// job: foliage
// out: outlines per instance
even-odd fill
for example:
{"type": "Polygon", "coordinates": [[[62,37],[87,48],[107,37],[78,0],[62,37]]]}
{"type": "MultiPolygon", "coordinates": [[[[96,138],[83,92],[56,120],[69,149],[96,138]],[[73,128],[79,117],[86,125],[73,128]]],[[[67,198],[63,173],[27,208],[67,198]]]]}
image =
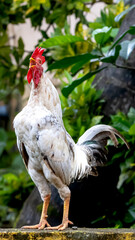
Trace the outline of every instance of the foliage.
{"type": "Polygon", "coordinates": [[[131,10],[133,9],[133,7],[129,8],[125,7],[123,1],[119,1],[118,5],[109,6],[105,7],[105,11],[101,11],[101,17],[96,19],[93,23],[89,23],[86,30],[84,32],[82,23],[79,22],[76,27],[76,36],[73,36],[70,34],[70,28],[68,28],[68,42],[67,40],[67,36],[65,32],[64,33],[59,29],[55,29],[54,35],[50,38],[39,44],[41,45],[39,46],[48,48],[49,53],[51,52],[52,57],[55,61],[51,64],[49,64],[48,71],[55,69],[59,69],[56,73],[61,73],[63,69],[67,69],[76,79],[76,74],[81,70],[85,74],[81,78],[74,81],[67,86],[61,91],[66,98],[73,90],[73,89],[84,81],[88,79],[97,72],[103,70],[103,68],[100,68],[100,62],[109,63],[117,67],[128,68],[128,66],[121,66],[117,65],[117,60],[119,56],[127,60],[132,52],[135,46],[134,39],[130,41],[126,41],[120,42],[127,33],[134,35],[135,33],[135,26],[130,26],[130,28],[126,31],[114,42],[113,41],[117,34],[123,16],[131,10]],[[116,23],[114,19],[119,12],[119,18],[116,18],[116,23]],[[56,35],[57,37],[57,48],[56,45],[56,35]],[[74,42],[72,42],[72,37],[74,37],[74,42]],[[77,36],[81,37],[80,41],[77,36]],[[121,14],[124,12],[124,15],[121,14]]]}
{"type": "Polygon", "coordinates": [[[6,46],[4,49],[2,45],[3,51],[0,51],[0,77],[2,80],[0,83],[0,100],[3,100],[10,99],[12,95],[18,92],[19,90],[19,93],[23,94],[24,90],[24,79],[26,75],[27,71],[28,62],[29,56],[23,57],[24,55],[24,46],[23,42],[21,38],[19,38],[18,43],[18,47],[14,47],[10,49],[10,47],[6,46]]]}
{"type": "Polygon", "coordinates": [[[26,8],[26,17],[31,19],[32,26],[36,27],[40,27],[43,19],[45,18],[47,23],[52,26],[55,22],[60,28],[64,28],[63,27],[68,15],[75,14],[76,18],[77,18],[81,19],[84,23],[88,23],[87,22],[85,18],[85,12],[88,12],[89,10],[86,5],[84,0],[79,0],[81,1],[75,0],[76,1],[69,0],[61,1],[54,0],[52,1],[48,0],[44,1],[40,0],[31,1],[29,0],[25,1],[22,0],[18,1],[14,1],[14,9],[18,9],[19,6],[20,8],[21,3],[25,4],[26,8]]]}
{"type": "Polygon", "coordinates": [[[97,70],[86,74],[85,76],[81,76],[80,78],[75,81],[71,81],[73,82],[71,83],[67,86],[65,86],[62,90],[63,95],[66,97],[68,97],[68,96],[72,91],[76,87],[86,80],[87,79],[93,76],[97,73],[106,68],[104,67],[102,68],[97,70]]]}
{"type": "MultiPolygon", "coordinates": [[[[96,67],[101,65],[99,63],[101,62],[113,64],[115,66],[121,67],[123,68],[125,66],[117,66],[116,62],[119,56],[120,56],[127,60],[129,57],[135,46],[135,42],[134,39],[130,41],[123,41],[123,42],[119,44],[119,43],[127,33],[134,35],[135,33],[135,26],[130,26],[130,28],[121,35],[114,43],[107,47],[108,50],[106,52],[106,46],[107,42],[110,37],[112,32],[112,28],[110,27],[104,27],[100,29],[97,29],[92,32],[92,35],[96,43],[96,47],[88,54],[79,55],[74,57],[67,57],[55,62],[50,65],[49,66],[48,70],[57,69],[65,69],[65,67],[67,67],[72,66],[71,70],[70,70],[73,75],[83,68],[83,65],[87,63],[92,63],[96,62],[96,67]]],[[[77,86],[99,71],[103,70],[105,68],[100,68],[95,71],[89,73],[89,68],[87,69],[88,73],[81,78],[76,80],[70,84],[64,89],[62,91],[65,97],[69,97],[68,96],[76,86],[77,86]]],[[[55,37],[47,40],[40,45],[44,47],[47,41],[48,45],[50,41],[51,42],[51,46],[55,46],[55,37]]],[[[63,39],[67,38],[63,35],[63,39]]],[[[76,43],[79,42],[77,38],[76,43]]],[[[65,45],[65,40],[63,44],[65,45]]],[[[87,41],[89,40],[84,40],[87,41]]]]}
{"type": "Polygon", "coordinates": [[[0,213],[0,226],[12,226],[12,228],[15,224],[15,220],[25,200],[30,193],[33,187],[33,184],[28,176],[25,171],[17,175],[17,170],[16,173],[12,173],[12,171],[13,170],[9,169],[10,173],[9,172],[1,175],[0,178],[0,209],[2,210],[0,213]]]}
{"type": "MultiPolygon", "coordinates": [[[[93,29],[93,30],[102,28],[107,26],[108,27],[112,27],[114,29],[112,35],[113,38],[114,36],[114,31],[116,35],[117,31],[117,29],[118,29],[121,23],[120,20],[122,19],[122,16],[119,20],[119,21],[114,21],[114,17],[115,18],[124,12],[125,8],[127,11],[128,7],[126,6],[125,6],[123,1],[118,1],[118,3],[116,5],[112,4],[108,6],[108,5],[102,10],[101,11],[101,16],[96,18],[97,19],[93,22],[90,22],[89,25],[90,28],[93,29]]],[[[126,16],[126,13],[125,14],[126,16]]]]}
{"type": "Polygon", "coordinates": [[[123,146],[124,144],[125,143],[121,142],[121,147],[119,151],[113,156],[113,160],[119,161],[120,159],[120,166],[121,172],[117,186],[121,194],[123,199],[125,200],[125,204],[124,209],[125,207],[124,216],[122,220],[121,218],[121,226],[124,227],[131,226],[129,227],[134,227],[135,221],[135,190],[134,192],[135,186],[135,161],[134,163],[135,155],[134,149],[135,143],[135,109],[131,107],[127,115],[124,114],[120,112],[113,116],[111,116],[111,124],[116,128],[124,135],[128,142],[130,146],[130,149],[128,150],[123,146]]]}
{"type": "Polygon", "coordinates": [[[124,11],[123,11],[115,17],[115,22],[119,22],[123,17],[124,16],[130,11],[134,8],[135,8],[135,4],[131,6],[124,11]]]}
{"type": "MultiPolygon", "coordinates": [[[[73,90],[69,97],[70,98],[65,98],[62,94],[61,96],[61,100],[63,112],[63,118],[64,124],[69,134],[73,137],[75,141],[89,128],[94,125],[100,123],[103,116],[101,114],[100,116],[103,102],[103,100],[101,100],[101,96],[102,92],[98,90],[98,92],[92,84],[94,78],[92,76],[88,81],[80,85],[73,90]]],[[[67,71],[65,71],[65,75],[68,81],[71,82],[72,78],[67,71]]]]}
{"type": "Polygon", "coordinates": [[[1,78],[0,85],[0,100],[2,100],[6,101],[7,97],[10,99],[12,94],[16,91],[15,90],[20,91],[20,93],[23,93],[24,89],[24,78],[26,74],[27,68],[26,70],[26,66],[28,66],[28,60],[27,62],[28,56],[24,59],[24,44],[22,39],[20,38],[18,41],[18,45],[17,47],[9,46],[8,43],[10,38],[14,38],[14,36],[9,37],[8,34],[8,24],[14,24],[23,23],[25,22],[24,15],[25,7],[23,6],[18,6],[18,10],[14,11],[12,7],[13,2],[8,0],[4,1],[0,1],[0,36],[1,37],[0,42],[0,80],[1,78]]]}
{"type": "Polygon", "coordinates": [[[13,226],[14,223],[16,218],[19,211],[22,206],[24,200],[28,195],[33,186],[33,184],[31,181],[29,176],[25,170],[25,168],[19,153],[16,151],[14,146],[16,141],[15,134],[15,133],[11,131],[7,132],[2,128],[0,128],[0,160],[1,158],[0,165],[0,210],[1,208],[0,215],[0,226],[13,226]]]}

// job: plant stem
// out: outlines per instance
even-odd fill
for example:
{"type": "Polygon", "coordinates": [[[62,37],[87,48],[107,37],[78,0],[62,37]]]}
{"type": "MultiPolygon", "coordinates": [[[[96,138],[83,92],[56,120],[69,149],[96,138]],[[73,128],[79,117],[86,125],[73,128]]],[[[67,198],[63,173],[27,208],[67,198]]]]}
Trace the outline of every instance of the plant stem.
{"type": "Polygon", "coordinates": [[[122,65],[124,66],[113,63],[114,66],[118,68],[128,69],[131,70],[135,70],[135,68],[127,66],[122,65]]]}

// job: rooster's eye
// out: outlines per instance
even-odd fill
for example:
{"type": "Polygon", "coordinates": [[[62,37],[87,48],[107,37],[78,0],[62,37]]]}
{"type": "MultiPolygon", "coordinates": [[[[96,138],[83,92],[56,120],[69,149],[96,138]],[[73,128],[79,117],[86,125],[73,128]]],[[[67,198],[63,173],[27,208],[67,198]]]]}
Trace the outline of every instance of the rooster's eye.
{"type": "Polygon", "coordinates": [[[40,65],[42,63],[40,59],[38,61],[40,65]]]}

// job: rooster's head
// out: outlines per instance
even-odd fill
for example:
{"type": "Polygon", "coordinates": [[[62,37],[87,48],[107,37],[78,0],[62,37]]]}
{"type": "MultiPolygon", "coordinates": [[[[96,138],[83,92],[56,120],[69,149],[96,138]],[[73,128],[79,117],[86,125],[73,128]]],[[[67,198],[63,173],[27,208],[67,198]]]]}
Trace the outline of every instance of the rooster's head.
{"type": "Polygon", "coordinates": [[[43,56],[42,55],[44,51],[44,49],[40,48],[37,47],[33,53],[30,59],[29,72],[28,70],[27,77],[28,83],[30,83],[33,78],[33,82],[34,81],[36,88],[39,82],[43,72],[43,68],[42,65],[45,61],[45,57],[43,56]]]}

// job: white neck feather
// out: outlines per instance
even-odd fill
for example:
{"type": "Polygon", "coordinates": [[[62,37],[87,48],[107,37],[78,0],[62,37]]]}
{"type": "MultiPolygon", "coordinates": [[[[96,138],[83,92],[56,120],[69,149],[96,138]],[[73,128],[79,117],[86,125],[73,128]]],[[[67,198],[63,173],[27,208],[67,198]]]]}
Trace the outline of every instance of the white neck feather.
{"type": "Polygon", "coordinates": [[[45,79],[43,79],[43,75],[42,75],[38,85],[36,88],[33,79],[32,81],[31,90],[29,99],[28,104],[30,104],[31,105],[36,103],[37,104],[44,105],[45,89],[45,79]]]}
{"type": "Polygon", "coordinates": [[[62,114],[61,105],[58,93],[56,89],[52,83],[49,79],[46,74],[44,76],[44,73],[41,77],[40,81],[37,87],[36,89],[32,80],[32,86],[30,95],[28,103],[28,105],[30,105],[34,107],[36,105],[43,106],[45,107],[55,115],[61,122],[62,120],[62,114]]]}

